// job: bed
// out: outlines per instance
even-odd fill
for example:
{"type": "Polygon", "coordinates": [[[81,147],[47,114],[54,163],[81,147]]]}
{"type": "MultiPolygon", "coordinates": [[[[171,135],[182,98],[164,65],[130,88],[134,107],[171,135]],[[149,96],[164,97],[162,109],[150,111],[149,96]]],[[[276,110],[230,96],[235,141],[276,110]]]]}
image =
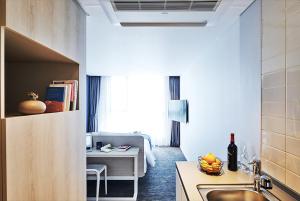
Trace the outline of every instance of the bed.
{"type": "MultiPolygon", "coordinates": [[[[138,169],[139,177],[143,177],[147,171],[149,165],[150,166],[155,166],[155,162],[156,160],[152,150],[151,138],[148,135],[140,133],[134,132],[136,133],[116,133],[104,132],[101,132],[97,133],[92,133],[93,140],[93,144],[94,148],[96,146],[96,142],[100,141],[104,144],[112,144],[112,146],[129,145],[140,148],[138,159],[138,169]]],[[[125,168],[121,169],[117,167],[126,167],[126,164],[124,164],[124,161],[118,163],[120,164],[111,164],[112,168],[110,169],[115,170],[116,173],[111,172],[111,174],[123,174],[127,170],[123,169],[125,168]]],[[[86,161],[89,163],[97,163],[97,161],[86,161]]],[[[105,160],[100,162],[105,163],[105,160]]],[[[127,164],[127,166],[130,165],[131,164],[127,164]]]]}

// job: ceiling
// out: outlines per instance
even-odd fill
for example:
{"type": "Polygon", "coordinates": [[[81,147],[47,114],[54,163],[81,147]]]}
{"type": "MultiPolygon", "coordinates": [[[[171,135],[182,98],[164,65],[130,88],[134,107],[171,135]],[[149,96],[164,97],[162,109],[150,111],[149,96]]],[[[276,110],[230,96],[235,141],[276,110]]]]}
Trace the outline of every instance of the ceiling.
{"type": "Polygon", "coordinates": [[[250,5],[253,0],[222,0],[216,12],[161,12],[155,11],[123,12],[115,12],[110,4],[109,0],[78,0],[89,15],[87,19],[87,70],[89,74],[99,74],[103,75],[120,74],[179,74],[188,67],[197,65],[197,58],[209,48],[211,43],[221,37],[224,32],[230,26],[237,21],[239,15],[250,5]],[[120,26],[120,22],[197,22],[207,20],[207,27],[124,27],[120,26]]]}
{"type": "MultiPolygon", "coordinates": [[[[178,11],[167,10],[157,11],[135,11],[137,10],[129,11],[114,11],[115,4],[112,4],[111,0],[78,0],[88,13],[90,13],[92,17],[95,14],[90,10],[96,7],[100,7],[112,24],[116,25],[120,25],[120,22],[184,22],[200,22],[207,21],[209,26],[213,26],[217,24],[220,17],[224,17],[225,13],[229,11],[235,10],[232,14],[236,14],[236,10],[238,12],[245,9],[249,4],[253,0],[219,0],[216,12],[212,11],[188,11],[184,10],[178,11]]],[[[185,2],[194,2],[189,0],[171,0],[174,2],[178,1],[185,2]]],[[[143,2],[154,2],[160,0],[143,0],[143,2]]],[[[126,2],[130,2],[132,1],[136,2],[140,0],[126,0],[126,2]]],[[[117,0],[121,2],[125,0],[117,0]]],[[[200,2],[205,0],[197,0],[200,2]]],[[[165,2],[170,2],[167,0],[165,0],[165,2]]]]}

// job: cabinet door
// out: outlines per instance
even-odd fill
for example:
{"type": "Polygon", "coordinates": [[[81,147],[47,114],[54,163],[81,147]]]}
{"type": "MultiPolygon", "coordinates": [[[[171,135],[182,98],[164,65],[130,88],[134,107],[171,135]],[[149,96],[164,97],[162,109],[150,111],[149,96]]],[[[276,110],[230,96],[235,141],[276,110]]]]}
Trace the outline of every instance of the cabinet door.
{"type": "Polygon", "coordinates": [[[188,201],[187,197],[186,197],[184,189],[180,179],[177,170],[176,172],[176,201],[188,201]]]}
{"type": "Polygon", "coordinates": [[[6,159],[5,169],[6,175],[6,201],[15,201],[19,200],[26,201],[39,201],[62,200],[67,201],[86,200],[86,183],[85,166],[86,162],[85,155],[85,138],[83,128],[80,128],[80,111],[74,112],[64,112],[48,114],[14,117],[3,120],[4,124],[3,129],[5,131],[6,143],[6,151],[5,155],[6,159]]]}
{"type": "Polygon", "coordinates": [[[182,185],[180,186],[181,188],[181,201],[188,201],[187,196],[186,198],[185,192],[182,185]]]}
{"type": "Polygon", "coordinates": [[[182,186],[181,183],[177,170],[176,173],[176,201],[181,201],[181,195],[182,197],[181,192],[182,187],[180,186],[182,186]]]}

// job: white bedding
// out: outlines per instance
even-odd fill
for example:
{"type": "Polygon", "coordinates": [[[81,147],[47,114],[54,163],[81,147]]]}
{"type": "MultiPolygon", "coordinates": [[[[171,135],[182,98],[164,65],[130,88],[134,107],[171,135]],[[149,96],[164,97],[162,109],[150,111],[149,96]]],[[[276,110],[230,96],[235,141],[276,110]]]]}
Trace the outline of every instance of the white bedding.
{"type": "Polygon", "coordinates": [[[144,139],[144,160],[145,158],[144,163],[144,172],[145,174],[147,170],[147,166],[148,164],[153,167],[154,167],[156,162],[156,159],[151,149],[150,142],[146,139],[144,139]]]}

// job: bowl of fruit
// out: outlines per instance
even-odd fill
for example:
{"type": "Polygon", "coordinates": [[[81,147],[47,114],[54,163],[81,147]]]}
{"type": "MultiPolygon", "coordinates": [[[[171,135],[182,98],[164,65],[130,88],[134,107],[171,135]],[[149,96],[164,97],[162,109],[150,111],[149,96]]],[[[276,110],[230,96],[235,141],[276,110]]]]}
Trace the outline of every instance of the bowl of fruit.
{"type": "Polygon", "coordinates": [[[223,170],[222,169],[223,165],[222,161],[213,154],[211,153],[206,154],[208,155],[202,156],[201,156],[198,158],[199,162],[199,169],[203,172],[210,175],[221,175],[223,174],[223,170]]]}

